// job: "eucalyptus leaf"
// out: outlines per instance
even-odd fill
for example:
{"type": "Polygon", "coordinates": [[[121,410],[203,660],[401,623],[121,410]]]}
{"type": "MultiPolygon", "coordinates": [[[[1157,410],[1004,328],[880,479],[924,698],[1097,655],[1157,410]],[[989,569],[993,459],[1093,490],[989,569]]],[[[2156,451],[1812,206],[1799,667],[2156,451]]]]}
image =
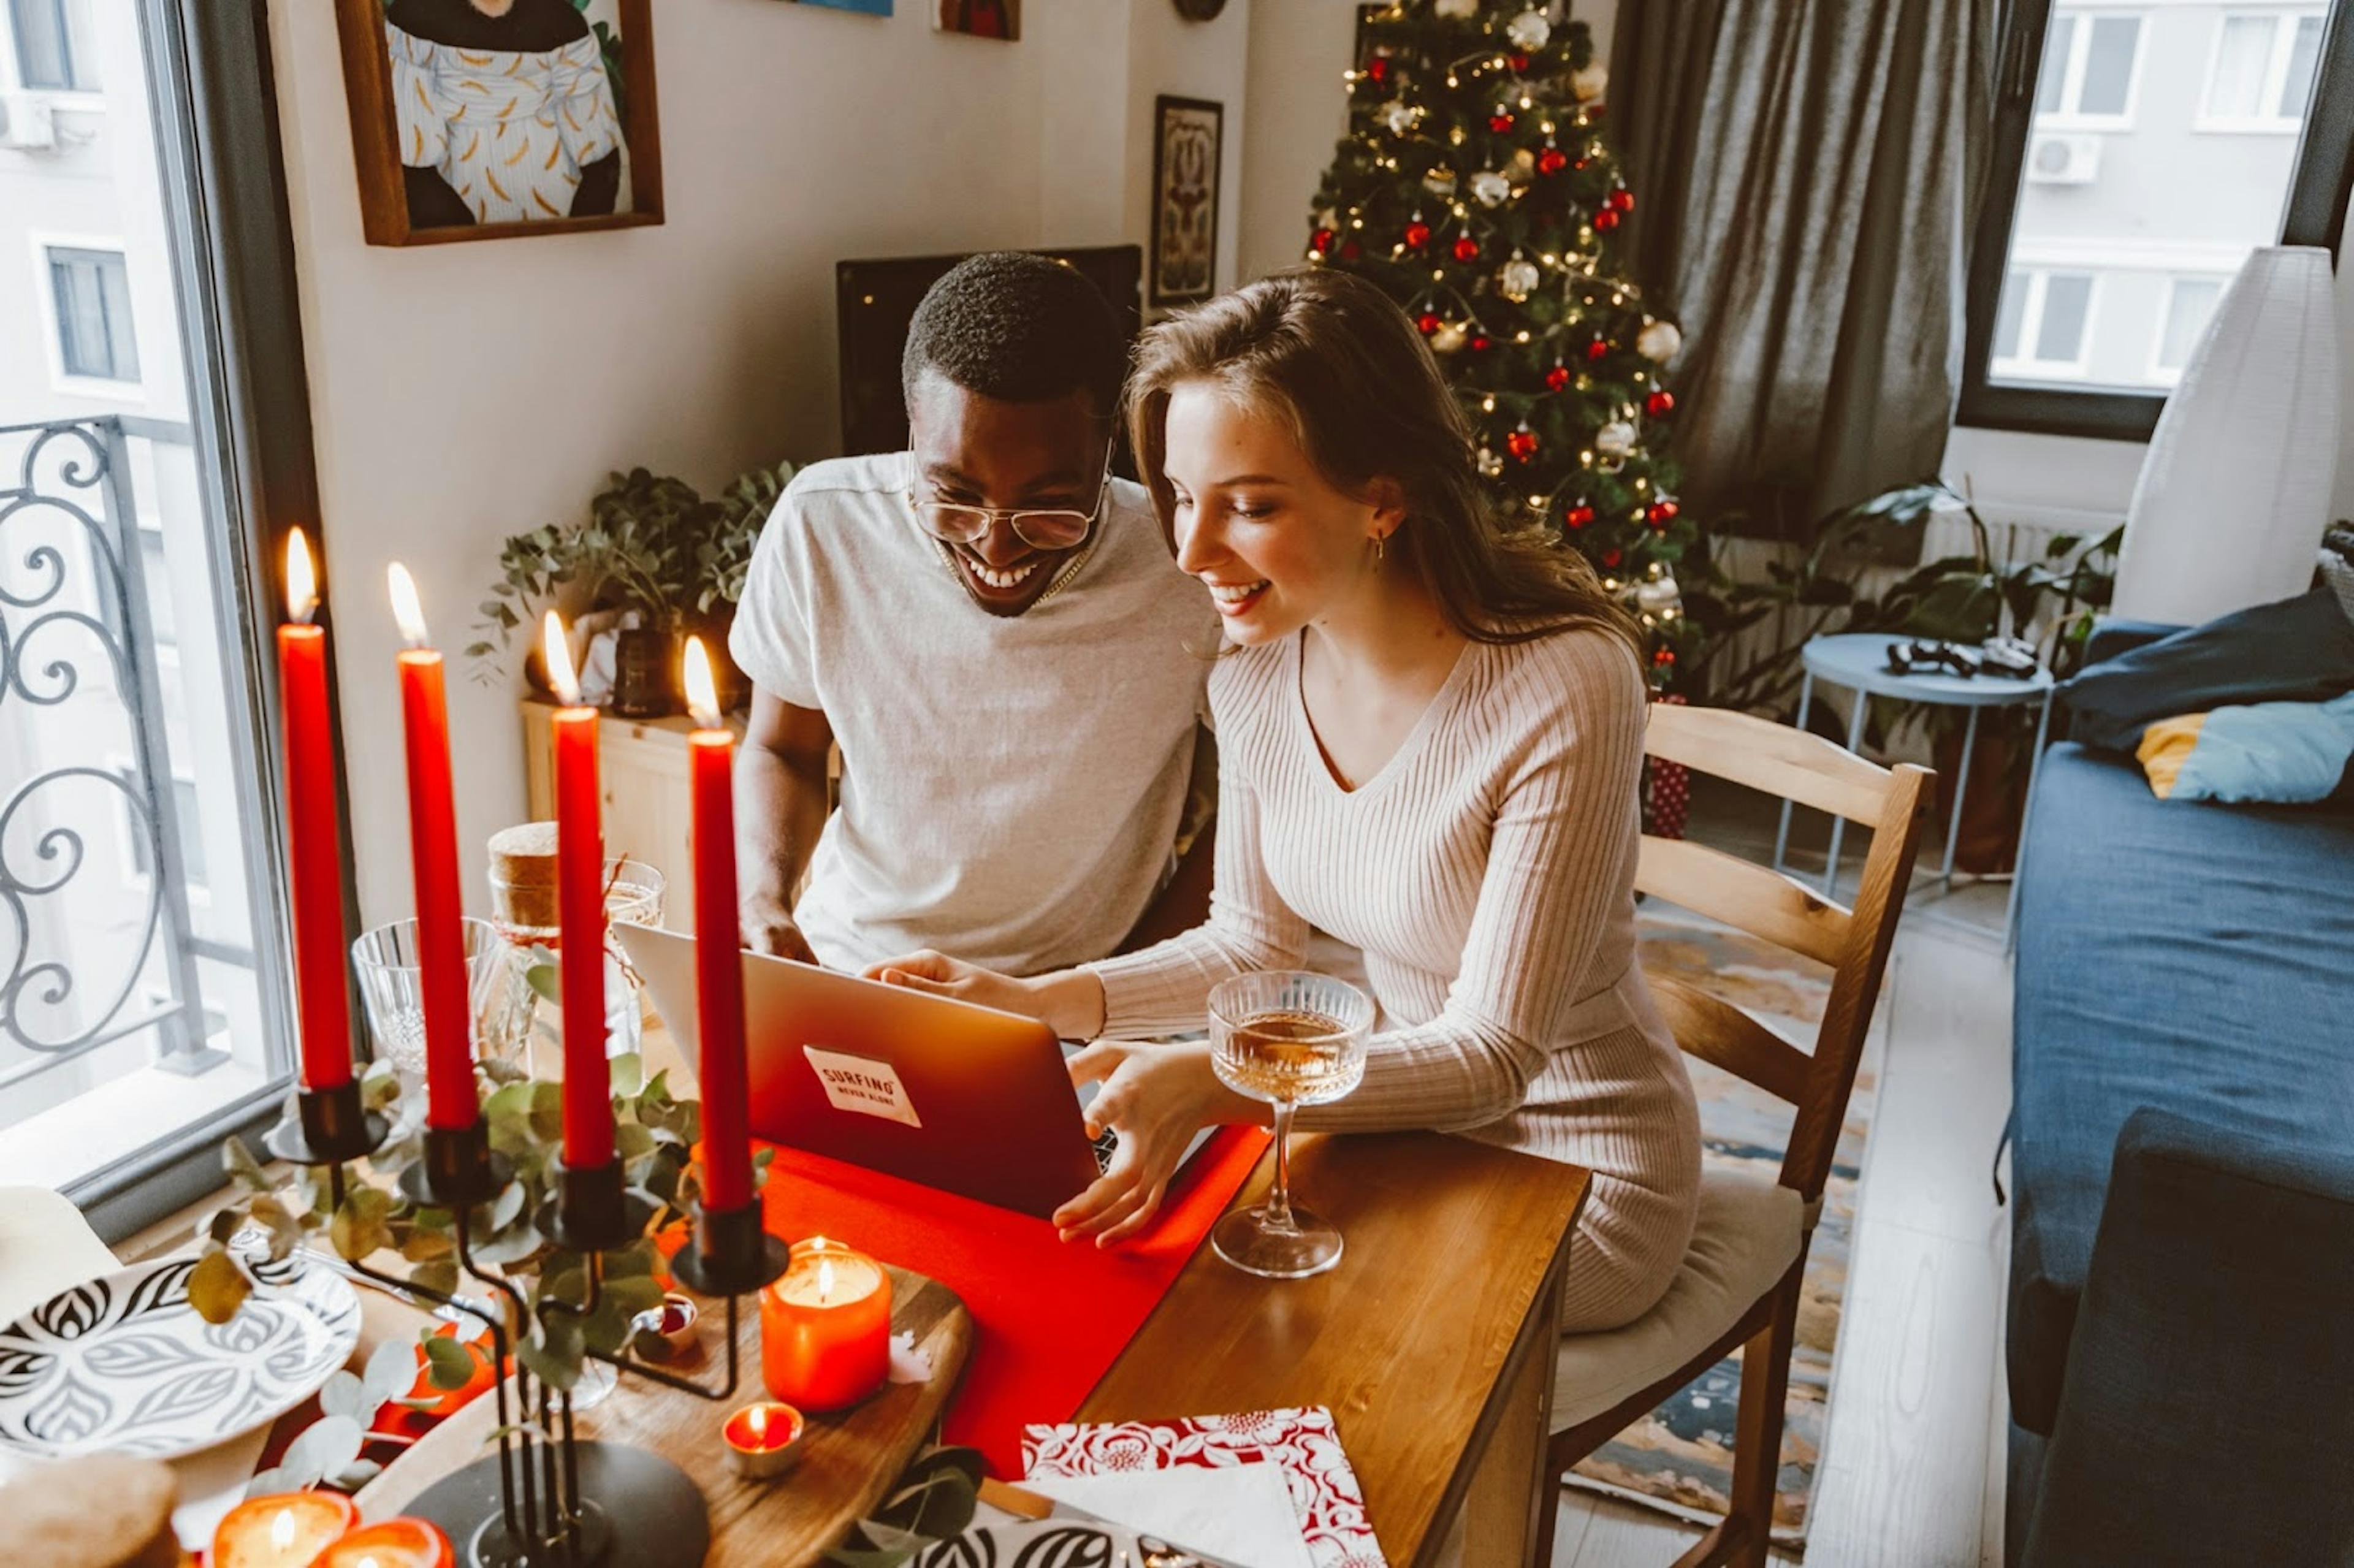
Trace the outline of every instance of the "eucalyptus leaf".
{"type": "Polygon", "coordinates": [[[626,1053],[609,1059],[609,1065],[613,1093],[624,1098],[634,1098],[644,1086],[644,1065],[642,1056],[634,1053],[626,1053]]]}
{"type": "Polygon", "coordinates": [[[187,1289],[190,1304],[206,1321],[216,1325],[225,1323],[234,1317],[252,1290],[252,1281],[227,1250],[207,1249],[189,1276],[187,1289]]]}
{"type": "Polygon", "coordinates": [[[375,1460],[361,1457],[326,1478],[334,1488],[348,1493],[355,1493],[382,1473],[383,1465],[375,1460]]]}
{"type": "Polygon", "coordinates": [[[344,1416],[327,1415],[304,1429],[287,1448],[279,1468],[315,1482],[341,1471],[357,1459],[364,1443],[364,1433],[359,1424],[344,1416]]]}
{"type": "Polygon", "coordinates": [[[415,1351],[405,1341],[395,1338],[379,1344],[370,1356],[361,1379],[368,1393],[378,1404],[405,1396],[414,1385],[418,1369],[415,1351]]]}
{"type": "Polygon", "coordinates": [[[361,1378],[347,1371],[339,1370],[332,1374],[319,1391],[317,1397],[323,1414],[344,1416],[364,1424],[373,1416],[375,1405],[381,1402],[370,1400],[366,1386],[361,1378]]]}
{"type": "Polygon", "coordinates": [[[267,1193],[274,1189],[275,1184],[265,1173],[250,1150],[240,1138],[231,1137],[223,1141],[223,1160],[226,1172],[236,1184],[254,1193],[267,1193]]]}
{"type": "Polygon", "coordinates": [[[428,1331],[419,1338],[427,1361],[427,1376],[431,1386],[446,1393],[462,1389],[472,1380],[476,1372],[477,1361],[473,1352],[455,1338],[428,1331]]]}
{"type": "Polygon", "coordinates": [[[577,1384],[580,1374],[581,1358],[577,1354],[567,1361],[536,1340],[527,1340],[517,1348],[516,1356],[525,1368],[555,1389],[567,1393],[577,1384]]]}

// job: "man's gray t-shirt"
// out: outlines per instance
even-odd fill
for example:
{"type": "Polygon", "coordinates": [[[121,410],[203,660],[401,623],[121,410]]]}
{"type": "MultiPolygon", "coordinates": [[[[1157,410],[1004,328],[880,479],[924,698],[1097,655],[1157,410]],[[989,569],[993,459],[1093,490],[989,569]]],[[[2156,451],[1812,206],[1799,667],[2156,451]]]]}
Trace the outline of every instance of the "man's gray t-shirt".
{"type": "Polygon", "coordinates": [[[1019,617],[994,617],[970,599],[942,546],[921,528],[906,499],[906,454],[831,460],[801,470],[779,502],[758,542],[728,646],[737,663],[772,697],[825,714],[843,758],[841,799],[816,847],[794,918],[822,962],[851,969],[927,947],[1016,975],[1040,972],[1108,956],[1145,911],[1167,869],[1186,797],[1196,724],[1220,630],[1206,592],[1176,568],[1143,490],[1116,480],[1090,552],[1059,586],[1019,617]]]}

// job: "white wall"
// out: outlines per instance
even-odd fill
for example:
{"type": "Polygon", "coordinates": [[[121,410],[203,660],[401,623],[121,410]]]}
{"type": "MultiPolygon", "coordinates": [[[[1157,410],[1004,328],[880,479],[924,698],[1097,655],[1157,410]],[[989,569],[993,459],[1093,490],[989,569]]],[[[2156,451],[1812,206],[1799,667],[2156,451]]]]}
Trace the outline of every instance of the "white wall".
{"type": "MultiPolygon", "coordinates": [[[[1239,279],[1247,281],[1302,261],[1309,232],[1310,206],[1323,172],[1348,127],[1348,96],[1342,74],[1352,62],[1357,0],[1263,0],[1251,11],[1247,58],[1247,98],[1252,111],[1243,147],[1239,279]]],[[[1607,63],[1619,0],[1575,0],[1566,10],[1592,29],[1596,58],[1607,63]]]]}
{"type": "MultiPolygon", "coordinates": [[[[1195,30],[1161,23],[1168,0],[1028,0],[1019,44],[932,33],[923,0],[902,0],[888,20],[771,0],[665,0],[656,8],[667,223],[652,229],[400,249],[364,246],[332,5],[310,3],[270,7],[328,555],[333,575],[360,898],[370,923],[410,908],[401,764],[390,669],[397,639],[381,596],[385,563],[400,557],[415,573],[441,646],[462,647],[506,533],[577,517],[608,470],[641,462],[710,488],[754,462],[825,455],[838,440],[832,266],[841,258],[1043,244],[1144,242],[1145,197],[1134,190],[1138,105],[1166,90],[1225,101],[1231,154],[1221,234],[1236,234],[1246,0],[1195,30]]],[[[477,684],[456,658],[451,697],[470,899],[481,902],[481,843],[524,811],[522,758],[510,675],[477,684]]]]}

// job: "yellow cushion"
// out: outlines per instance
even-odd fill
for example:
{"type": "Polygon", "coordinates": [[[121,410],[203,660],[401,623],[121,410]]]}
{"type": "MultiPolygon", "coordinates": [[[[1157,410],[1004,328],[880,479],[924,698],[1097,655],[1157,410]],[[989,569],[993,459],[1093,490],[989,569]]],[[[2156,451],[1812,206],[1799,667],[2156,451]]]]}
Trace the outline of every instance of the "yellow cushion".
{"type": "Polygon", "coordinates": [[[2204,712],[2158,721],[2146,726],[2136,754],[2147,775],[2153,793],[2161,800],[2171,796],[2182,767],[2190,758],[2208,716],[2204,712]]]}
{"type": "MultiPolygon", "coordinates": [[[[1564,1336],[1557,1359],[1551,1428],[1557,1433],[1601,1414],[1640,1390],[1671,1374],[1723,1332],[1777,1282],[1799,1255],[1804,1231],[1802,1202],[1796,1191],[1754,1176],[1702,1173],[1695,1234],[1666,1294],[1645,1316],[1618,1330],[1564,1336]]],[[[1570,1267],[1577,1266],[1574,1243],[1570,1267]]]]}

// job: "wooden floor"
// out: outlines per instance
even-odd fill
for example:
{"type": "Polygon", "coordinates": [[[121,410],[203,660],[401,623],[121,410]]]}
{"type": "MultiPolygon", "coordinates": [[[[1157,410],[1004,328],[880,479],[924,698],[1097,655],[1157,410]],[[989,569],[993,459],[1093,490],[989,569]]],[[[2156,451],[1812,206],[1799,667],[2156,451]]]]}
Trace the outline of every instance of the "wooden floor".
{"type": "MultiPolygon", "coordinates": [[[[2009,1102],[2010,976],[1998,938],[1944,928],[1916,906],[1901,925],[1882,1002],[1880,1097],[1860,1188],[1858,1222],[1808,1548],[1808,1568],[1988,1568],[2001,1563],[2002,1435],[2007,1415],[2000,1369],[2000,1312],[2009,1248],[2008,1213],[1996,1204],[1989,1171],[2009,1102]]],[[[1649,1510],[1564,1489],[1559,1505],[1554,1568],[1667,1564],[1700,1532],[1649,1510]]],[[[1710,796],[1695,779],[1693,835],[1756,861],[1770,856],[1773,820],[1748,802],[1710,796]]],[[[1957,894],[1948,910],[1999,923],[2003,888],[1999,884],[1957,894]]]]}

